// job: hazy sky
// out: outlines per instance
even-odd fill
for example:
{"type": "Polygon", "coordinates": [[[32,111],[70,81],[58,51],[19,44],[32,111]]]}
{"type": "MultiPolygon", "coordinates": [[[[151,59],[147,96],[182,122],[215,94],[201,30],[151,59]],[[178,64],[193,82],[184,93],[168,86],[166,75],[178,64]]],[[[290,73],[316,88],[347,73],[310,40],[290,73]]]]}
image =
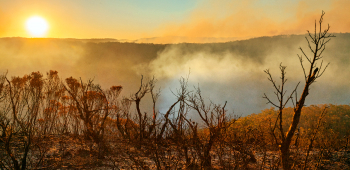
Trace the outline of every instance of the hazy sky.
{"type": "Polygon", "coordinates": [[[143,38],[181,36],[193,38],[200,37],[212,37],[219,38],[236,37],[241,38],[248,37],[267,36],[283,34],[304,34],[308,28],[313,26],[314,19],[319,17],[323,9],[326,13],[325,19],[332,27],[332,32],[349,32],[350,26],[350,13],[348,9],[350,1],[346,0],[296,0],[290,1],[268,0],[196,0],[107,0],[25,0],[0,0],[0,37],[30,37],[24,25],[29,16],[38,15],[48,20],[49,29],[45,37],[60,38],[110,38],[134,40],[143,38]]]}

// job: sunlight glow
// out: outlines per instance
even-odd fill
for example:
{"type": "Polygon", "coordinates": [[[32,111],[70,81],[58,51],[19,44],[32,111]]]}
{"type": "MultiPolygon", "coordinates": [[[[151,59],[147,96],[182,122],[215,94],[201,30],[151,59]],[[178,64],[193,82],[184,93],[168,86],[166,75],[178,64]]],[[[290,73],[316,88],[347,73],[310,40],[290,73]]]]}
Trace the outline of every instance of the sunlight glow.
{"type": "Polygon", "coordinates": [[[26,24],[26,29],[29,33],[31,36],[36,37],[41,37],[45,36],[46,33],[49,27],[47,21],[43,18],[39,16],[34,16],[27,19],[26,24]]]}

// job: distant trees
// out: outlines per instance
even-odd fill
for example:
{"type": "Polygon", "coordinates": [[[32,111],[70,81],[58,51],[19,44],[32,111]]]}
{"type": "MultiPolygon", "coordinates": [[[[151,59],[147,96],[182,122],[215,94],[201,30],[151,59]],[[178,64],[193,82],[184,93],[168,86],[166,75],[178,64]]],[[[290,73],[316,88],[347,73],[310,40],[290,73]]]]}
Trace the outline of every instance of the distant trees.
{"type": "MultiPolygon", "coordinates": [[[[346,160],[349,155],[344,153],[348,152],[349,138],[348,129],[350,126],[350,120],[346,118],[350,116],[350,105],[341,105],[323,104],[321,105],[312,105],[303,107],[299,124],[290,146],[291,154],[290,161],[293,163],[294,169],[314,169],[323,168],[327,169],[326,165],[331,166],[335,166],[335,160],[340,158],[346,160]],[[306,158],[309,149],[311,149],[307,159],[306,158]],[[324,112],[326,108],[326,113],[324,112]]],[[[240,118],[233,124],[229,132],[238,137],[234,139],[248,141],[243,144],[250,145],[250,148],[254,147],[255,152],[259,152],[263,154],[265,149],[269,151],[280,150],[276,146],[274,134],[271,134],[271,129],[274,125],[270,120],[275,120],[280,110],[273,108],[263,110],[259,113],[240,118]],[[247,138],[255,135],[254,139],[258,141],[252,145],[249,144],[249,140],[247,138]],[[248,131],[251,133],[244,133],[248,131]]],[[[286,107],[283,112],[283,120],[285,129],[289,127],[293,120],[294,111],[294,107],[286,107]]],[[[276,161],[276,167],[282,164],[278,163],[276,161]]],[[[276,130],[275,135],[278,134],[276,130]]]]}
{"type": "Polygon", "coordinates": [[[291,169],[292,165],[290,158],[290,147],[292,140],[297,128],[299,121],[300,121],[301,111],[304,106],[305,100],[309,93],[309,89],[312,83],[323,74],[327,67],[329,63],[325,66],[323,64],[323,59],[320,64],[318,61],[322,59],[322,55],[328,42],[333,35],[328,33],[330,26],[329,26],[323,31],[322,28],[323,17],[325,13],[322,10],[322,14],[319,21],[319,30],[317,33],[317,26],[315,21],[315,31],[312,35],[308,30],[310,41],[307,37],[308,47],[312,54],[312,56],[307,55],[301,47],[302,56],[298,55],[302,68],[304,75],[305,82],[304,89],[299,99],[297,99],[297,88],[299,84],[297,85],[290,95],[286,96],[286,92],[284,88],[287,81],[285,76],[286,72],[285,71],[286,67],[281,65],[280,64],[281,78],[281,85],[277,85],[273,79],[271,74],[269,70],[265,70],[265,73],[268,74],[268,79],[272,84],[275,89],[275,93],[278,99],[278,103],[274,103],[270,98],[265,95],[264,97],[269,103],[278,108],[278,115],[276,120],[271,130],[272,135],[274,135],[275,141],[279,148],[281,155],[281,162],[283,166],[283,169],[291,169]],[[292,102],[294,107],[294,112],[293,119],[288,130],[283,128],[283,111],[285,107],[288,102],[292,102]],[[304,67],[304,58],[310,64],[309,67],[304,67]],[[275,131],[278,130],[278,136],[275,136],[275,131]]]}

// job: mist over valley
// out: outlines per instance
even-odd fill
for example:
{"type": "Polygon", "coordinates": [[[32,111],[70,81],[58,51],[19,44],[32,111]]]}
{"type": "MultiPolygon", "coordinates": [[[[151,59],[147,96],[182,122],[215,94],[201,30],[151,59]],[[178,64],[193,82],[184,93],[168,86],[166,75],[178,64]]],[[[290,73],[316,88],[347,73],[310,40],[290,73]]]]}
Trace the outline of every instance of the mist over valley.
{"type": "MultiPolygon", "coordinates": [[[[50,70],[57,70],[61,80],[71,76],[85,80],[92,79],[104,88],[108,88],[113,85],[123,85],[122,95],[127,97],[136,92],[140,84],[141,74],[146,78],[154,77],[158,80],[156,87],[162,89],[157,108],[163,113],[174,102],[175,98],[172,92],[179,88],[179,81],[181,77],[189,78],[189,87],[199,86],[205,98],[220,104],[228,102],[226,109],[232,113],[245,116],[254,113],[258,113],[262,110],[270,107],[262,97],[264,93],[270,96],[274,96],[271,84],[267,79],[267,75],[263,71],[269,68],[276,81],[280,75],[278,67],[281,63],[287,67],[287,91],[291,91],[299,81],[304,84],[303,74],[297,54],[301,55],[300,47],[310,55],[304,35],[279,35],[281,36],[263,37],[220,43],[195,43],[161,44],[122,42],[112,39],[71,39],[39,38],[0,38],[1,73],[8,71],[8,76],[22,76],[37,70],[44,74],[50,70]]],[[[349,63],[350,49],[350,33],[336,33],[334,38],[329,42],[323,55],[324,64],[330,62],[329,66],[323,76],[311,87],[309,96],[306,105],[331,103],[336,104],[350,104],[350,98],[349,79],[350,75],[349,63]]],[[[298,95],[302,89],[298,88],[298,95]]]]}

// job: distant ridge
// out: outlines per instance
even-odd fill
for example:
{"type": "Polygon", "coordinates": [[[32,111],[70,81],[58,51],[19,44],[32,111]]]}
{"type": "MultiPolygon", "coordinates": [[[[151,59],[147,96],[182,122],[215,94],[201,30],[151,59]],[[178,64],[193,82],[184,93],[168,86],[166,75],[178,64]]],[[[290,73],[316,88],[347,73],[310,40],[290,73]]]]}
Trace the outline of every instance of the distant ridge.
{"type": "MultiPolygon", "coordinates": [[[[248,37],[196,37],[174,36],[158,37],[142,38],[134,40],[125,39],[105,38],[89,38],[91,39],[86,38],[82,39],[76,38],[38,38],[16,37],[0,37],[0,39],[35,39],[58,40],[75,41],[84,42],[91,42],[96,43],[115,42],[126,43],[149,44],[181,44],[185,43],[194,44],[201,44],[224,43],[238,41],[253,39],[270,37],[271,38],[289,38],[292,36],[309,36],[306,34],[291,34],[287,35],[280,35],[268,36],[252,37],[254,36],[248,37]]],[[[333,33],[331,34],[338,35],[349,35],[350,33],[345,32],[347,33],[333,33]]]]}
{"type": "Polygon", "coordinates": [[[57,39],[64,40],[72,41],[89,42],[99,43],[110,42],[132,43],[156,44],[170,44],[191,43],[218,43],[229,42],[239,40],[243,40],[253,38],[253,37],[238,38],[234,37],[188,37],[174,36],[171,36],[167,37],[158,37],[144,38],[133,40],[124,39],[104,38],[78,39],[80,38],[38,38],[16,37],[1,37],[0,39],[44,39],[53,40],[57,39]]]}
{"type": "Polygon", "coordinates": [[[164,44],[169,44],[188,43],[218,43],[234,41],[239,40],[248,39],[253,37],[237,38],[239,37],[194,37],[174,36],[168,36],[166,37],[159,37],[143,38],[135,40],[132,42],[139,43],[145,43],[164,44]]]}

